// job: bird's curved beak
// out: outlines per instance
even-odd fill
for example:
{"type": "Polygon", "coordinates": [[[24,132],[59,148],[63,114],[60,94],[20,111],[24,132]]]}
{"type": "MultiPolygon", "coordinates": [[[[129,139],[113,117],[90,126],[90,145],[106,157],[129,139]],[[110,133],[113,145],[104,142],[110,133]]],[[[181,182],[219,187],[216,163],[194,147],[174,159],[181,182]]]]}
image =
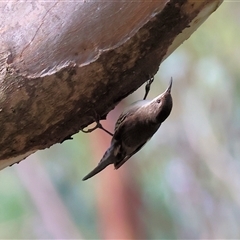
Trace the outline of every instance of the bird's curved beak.
{"type": "Polygon", "coordinates": [[[173,82],[172,78],[172,76],[170,82],[170,83],[168,88],[161,94],[155,98],[150,102],[153,102],[157,100],[157,99],[161,99],[166,98],[170,96],[171,96],[172,80],[173,82]]]}
{"type": "Polygon", "coordinates": [[[166,89],[164,93],[169,93],[170,94],[171,93],[172,83],[172,76],[170,82],[170,83],[168,88],[166,89]]]}

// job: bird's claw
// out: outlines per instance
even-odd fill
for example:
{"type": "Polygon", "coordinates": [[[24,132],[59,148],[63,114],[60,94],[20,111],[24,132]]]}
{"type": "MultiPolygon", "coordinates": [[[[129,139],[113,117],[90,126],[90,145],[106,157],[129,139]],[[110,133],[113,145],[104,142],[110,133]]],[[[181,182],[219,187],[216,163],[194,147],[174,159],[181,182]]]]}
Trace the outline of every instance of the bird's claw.
{"type": "Polygon", "coordinates": [[[113,134],[104,128],[100,122],[100,116],[95,112],[97,111],[94,111],[95,115],[95,117],[91,116],[92,119],[96,122],[96,126],[90,129],[85,130],[83,129],[80,130],[85,133],[90,133],[97,129],[98,128],[102,129],[103,130],[110,135],[113,136],[113,134]]]}
{"type": "Polygon", "coordinates": [[[90,129],[86,129],[88,130],[81,129],[82,132],[85,133],[90,133],[97,129],[98,127],[99,129],[99,124],[102,125],[100,123],[96,121],[96,126],[90,129]]]}
{"type": "Polygon", "coordinates": [[[149,78],[146,85],[145,90],[145,94],[143,100],[145,100],[150,90],[151,85],[154,80],[154,77],[153,76],[149,76],[149,78]]]}

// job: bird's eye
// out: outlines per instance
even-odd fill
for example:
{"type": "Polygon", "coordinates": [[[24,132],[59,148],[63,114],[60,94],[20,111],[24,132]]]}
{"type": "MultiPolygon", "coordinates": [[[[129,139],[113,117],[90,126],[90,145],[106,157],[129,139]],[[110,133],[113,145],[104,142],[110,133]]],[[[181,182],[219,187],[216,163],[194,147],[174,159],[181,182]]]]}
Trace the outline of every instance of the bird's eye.
{"type": "Polygon", "coordinates": [[[158,98],[157,103],[160,103],[162,101],[159,99],[158,98]]]}

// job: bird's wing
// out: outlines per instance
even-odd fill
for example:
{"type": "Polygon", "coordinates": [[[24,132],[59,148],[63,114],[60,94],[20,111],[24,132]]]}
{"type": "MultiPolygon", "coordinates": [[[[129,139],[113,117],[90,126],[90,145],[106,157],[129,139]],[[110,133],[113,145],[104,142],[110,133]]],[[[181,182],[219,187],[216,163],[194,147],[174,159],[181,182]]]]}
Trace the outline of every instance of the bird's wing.
{"type": "Polygon", "coordinates": [[[141,100],[132,104],[122,112],[122,113],[119,117],[115,125],[115,130],[113,139],[120,140],[121,140],[121,134],[124,130],[124,125],[123,123],[139,109],[144,103],[148,103],[150,101],[146,100],[141,100]]]}
{"type": "Polygon", "coordinates": [[[114,164],[115,169],[118,169],[119,168],[130,158],[144,146],[146,142],[145,142],[141,145],[130,154],[126,156],[124,157],[126,158],[124,158],[119,161],[115,161],[114,164]]]}

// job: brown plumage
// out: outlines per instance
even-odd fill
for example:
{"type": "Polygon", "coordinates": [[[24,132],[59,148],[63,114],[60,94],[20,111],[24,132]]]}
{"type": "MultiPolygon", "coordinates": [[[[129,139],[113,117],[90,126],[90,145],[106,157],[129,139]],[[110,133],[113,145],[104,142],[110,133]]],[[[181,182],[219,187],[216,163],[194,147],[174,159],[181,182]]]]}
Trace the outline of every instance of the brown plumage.
{"type": "Polygon", "coordinates": [[[164,122],[169,115],[171,111],[172,107],[172,99],[171,95],[172,79],[171,79],[169,87],[163,93],[152,100],[144,100],[138,101],[129,106],[119,117],[116,123],[115,127],[115,131],[112,138],[110,146],[99,163],[96,168],[92,170],[89,174],[84,177],[83,180],[86,180],[91,177],[98,173],[111,164],[114,164],[115,169],[117,169],[123,165],[130,157],[140,150],[149,139],[153,136],[160,126],[162,122],[164,122]]]}

